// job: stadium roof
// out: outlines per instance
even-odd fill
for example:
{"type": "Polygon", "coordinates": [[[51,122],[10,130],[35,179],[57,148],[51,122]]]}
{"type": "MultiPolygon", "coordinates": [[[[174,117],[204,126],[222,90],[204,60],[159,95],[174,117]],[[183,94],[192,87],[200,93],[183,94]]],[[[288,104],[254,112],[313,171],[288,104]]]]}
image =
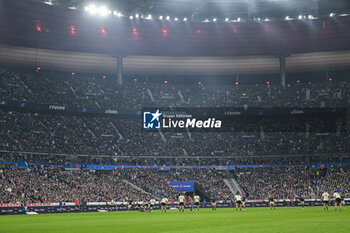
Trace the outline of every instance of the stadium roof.
{"type": "Polygon", "coordinates": [[[311,15],[316,17],[328,15],[333,12],[339,14],[350,12],[350,2],[346,0],[258,0],[101,0],[97,1],[89,0],[37,0],[51,5],[66,8],[83,10],[87,5],[92,4],[104,5],[109,9],[123,13],[125,15],[129,15],[137,13],[147,15],[167,15],[180,18],[185,17],[198,21],[216,18],[261,18],[285,18],[286,16],[311,15]]]}

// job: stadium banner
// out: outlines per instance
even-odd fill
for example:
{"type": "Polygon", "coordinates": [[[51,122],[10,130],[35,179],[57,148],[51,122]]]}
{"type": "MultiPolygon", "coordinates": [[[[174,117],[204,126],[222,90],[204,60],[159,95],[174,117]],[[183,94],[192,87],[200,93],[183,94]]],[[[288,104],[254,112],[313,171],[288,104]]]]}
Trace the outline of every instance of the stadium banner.
{"type": "Polygon", "coordinates": [[[138,118],[140,114],[140,110],[113,109],[105,109],[85,107],[78,108],[78,107],[67,106],[63,105],[45,104],[39,104],[27,102],[5,101],[0,101],[0,108],[7,110],[15,110],[33,112],[47,112],[61,114],[69,114],[82,115],[80,114],[89,115],[98,115],[111,116],[121,118],[138,118]]]}
{"type": "Polygon", "coordinates": [[[178,192],[194,192],[195,190],[195,182],[193,181],[168,181],[167,183],[172,187],[178,192]]]}
{"type": "MultiPolygon", "coordinates": [[[[74,205],[68,205],[68,203],[63,203],[63,205],[59,207],[59,203],[29,203],[25,207],[23,203],[0,203],[0,215],[25,214],[25,212],[36,212],[40,214],[55,213],[87,212],[98,212],[102,210],[107,211],[111,207],[110,203],[102,202],[97,202],[93,203],[84,203],[77,207],[74,205]]],[[[269,202],[266,200],[247,200],[245,204],[247,208],[254,207],[269,207],[269,202]]],[[[299,201],[293,200],[279,200],[275,202],[276,207],[294,207],[301,206],[299,201]]],[[[235,204],[231,201],[217,200],[217,208],[234,208],[235,204]]],[[[117,202],[115,206],[113,206],[113,211],[124,211],[128,210],[128,203],[122,202],[117,202]]],[[[320,200],[305,200],[305,204],[306,208],[309,206],[320,206],[320,209],[323,204],[320,200]]],[[[138,203],[133,203],[130,210],[137,211],[141,211],[141,205],[138,203]]],[[[200,204],[201,208],[210,208],[212,207],[210,202],[205,202],[200,204]]],[[[167,208],[178,208],[178,204],[179,203],[176,202],[168,204],[167,208]]],[[[156,210],[160,209],[160,203],[159,202],[152,208],[156,210]]],[[[192,206],[186,203],[185,208],[188,212],[192,206]]],[[[350,205],[350,199],[345,199],[346,205],[350,205]]],[[[334,201],[330,201],[330,205],[334,205],[334,201]]]]}
{"type": "Polygon", "coordinates": [[[266,133],[271,132],[305,132],[306,126],[309,132],[322,133],[334,133],[338,130],[345,133],[347,129],[346,124],[347,112],[347,108],[243,108],[164,108],[148,107],[137,110],[119,109],[108,109],[84,107],[78,107],[50,104],[39,104],[27,102],[21,102],[0,100],[0,108],[7,110],[13,110],[33,112],[47,112],[60,114],[91,115],[97,115],[110,116],[137,120],[140,119],[142,124],[142,130],[145,132],[151,132],[155,130],[162,129],[162,131],[181,132],[188,130],[198,132],[242,132],[251,133],[260,131],[262,124],[266,133]]]}
{"type": "Polygon", "coordinates": [[[28,162],[22,162],[4,161],[0,161],[0,164],[14,164],[20,167],[26,167],[29,165],[60,166],[66,168],[66,169],[75,168],[91,170],[115,170],[123,168],[123,169],[128,168],[138,168],[151,169],[166,170],[175,169],[198,168],[204,168],[220,170],[234,170],[237,168],[250,168],[273,167],[305,167],[305,166],[314,168],[335,166],[339,166],[350,165],[350,162],[336,163],[326,163],[318,164],[314,163],[306,164],[279,164],[281,165],[273,164],[251,165],[233,165],[223,166],[219,165],[203,166],[152,166],[130,165],[104,165],[72,164],[60,164],[50,163],[28,162]]]}

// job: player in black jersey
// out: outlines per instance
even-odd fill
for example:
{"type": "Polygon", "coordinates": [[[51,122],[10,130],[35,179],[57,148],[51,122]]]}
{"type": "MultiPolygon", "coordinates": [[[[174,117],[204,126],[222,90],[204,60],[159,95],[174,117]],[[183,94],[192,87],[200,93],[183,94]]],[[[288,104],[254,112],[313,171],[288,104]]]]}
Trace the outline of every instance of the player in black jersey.
{"type": "Polygon", "coordinates": [[[242,198],[242,205],[244,209],[245,211],[246,209],[246,204],[245,206],[246,198],[244,195],[242,198]]]}
{"type": "Polygon", "coordinates": [[[275,211],[275,201],[273,196],[270,196],[269,199],[270,210],[272,210],[272,207],[275,211]]]}
{"type": "Polygon", "coordinates": [[[305,199],[302,197],[300,197],[299,200],[302,207],[304,210],[305,204],[305,199]]]}

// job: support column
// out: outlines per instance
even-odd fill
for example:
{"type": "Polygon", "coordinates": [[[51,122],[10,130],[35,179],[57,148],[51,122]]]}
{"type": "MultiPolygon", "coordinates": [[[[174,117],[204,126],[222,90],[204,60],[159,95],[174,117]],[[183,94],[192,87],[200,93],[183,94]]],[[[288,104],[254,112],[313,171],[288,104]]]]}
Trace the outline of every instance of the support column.
{"type": "Polygon", "coordinates": [[[286,57],[288,56],[284,55],[280,55],[279,57],[280,63],[280,79],[281,85],[282,85],[284,89],[286,85],[286,57]]]}
{"type": "Polygon", "coordinates": [[[122,85],[123,81],[123,56],[121,55],[117,55],[117,84],[122,85]]]}

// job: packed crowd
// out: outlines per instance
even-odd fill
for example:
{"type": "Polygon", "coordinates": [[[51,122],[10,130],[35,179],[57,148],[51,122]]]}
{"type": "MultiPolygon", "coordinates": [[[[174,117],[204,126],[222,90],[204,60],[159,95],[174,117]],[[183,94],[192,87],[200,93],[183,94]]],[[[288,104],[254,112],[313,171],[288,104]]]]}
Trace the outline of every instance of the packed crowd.
{"type": "Polygon", "coordinates": [[[0,173],[1,186],[0,198],[0,202],[6,203],[13,202],[73,202],[76,200],[87,202],[107,202],[111,200],[122,201],[134,200],[132,201],[148,200],[152,197],[159,199],[165,197],[171,200],[177,200],[178,194],[175,189],[170,186],[168,181],[194,181],[205,193],[208,198],[221,199],[229,199],[231,195],[229,188],[224,184],[222,175],[213,169],[178,169],[175,171],[161,171],[154,169],[131,169],[133,168],[118,169],[112,172],[99,173],[97,172],[80,170],[70,171],[66,170],[62,167],[52,166],[35,166],[31,165],[25,168],[19,168],[13,165],[1,166],[0,173]]]}
{"type": "Polygon", "coordinates": [[[326,191],[330,192],[331,193],[336,191],[344,194],[344,196],[349,197],[350,195],[350,166],[343,166],[339,167],[332,167],[326,170],[324,174],[317,182],[319,185],[319,190],[318,188],[319,193],[326,191]]]}
{"type": "Polygon", "coordinates": [[[232,195],[229,189],[223,181],[224,175],[212,168],[189,168],[164,170],[150,169],[136,168],[132,169],[128,168],[123,170],[123,174],[133,183],[153,194],[157,196],[164,196],[172,198],[170,199],[175,199],[177,194],[175,190],[168,185],[168,181],[194,181],[196,184],[196,188],[201,190],[208,199],[229,199],[232,195]]]}
{"type": "Polygon", "coordinates": [[[310,176],[311,171],[306,167],[293,167],[271,168],[242,168],[236,171],[237,176],[237,180],[243,190],[244,194],[250,199],[266,199],[273,195],[275,198],[284,199],[291,199],[298,197],[310,198],[315,196],[316,188],[316,184],[310,176]]]}
{"type": "Polygon", "coordinates": [[[345,197],[350,197],[349,166],[337,166],[326,168],[309,168],[305,166],[250,168],[237,168],[235,172],[222,172],[215,169],[205,168],[187,168],[164,170],[145,168],[121,168],[108,172],[88,171],[83,169],[71,171],[59,166],[39,166],[29,165],[28,167],[20,168],[13,165],[1,165],[0,170],[0,202],[4,203],[27,202],[73,202],[77,199],[81,202],[108,202],[112,200],[125,202],[148,200],[152,198],[160,199],[166,197],[170,200],[177,200],[179,193],[169,185],[169,181],[195,181],[196,190],[204,198],[219,200],[232,200],[232,193],[224,181],[225,177],[230,179],[230,174],[234,176],[240,186],[243,196],[250,200],[265,200],[272,196],[277,199],[314,198],[319,198],[324,191],[331,193],[338,191],[345,197]]]}
{"type": "Polygon", "coordinates": [[[0,100],[37,103],[90,108],[115,109],[139,109],[143,106],[172,107],[236,107],[240,106],[257,107],[332,107],[347,106],[349,97],[349,83],[337,82],[328,85],[320,83],[300,83],[283,88],[279,85],[259,85],[243,86],[239,85],[229,86],[183,85],[159,84],[127,81],[117,87],[113,80],[93,76],[83,77],[72,75],[54,75],[50,73],[38,72],[12,72],[5,68],[0,68],[0,100]]]}
{"type": "Polygon", "coordinates": [[[81,202],[86,202],[119,200],[124,201],[129,199],[136,200],[150,199],[152,196],[134,188],[117,173],[113,175],[101,174],[95,174],[83,171],[68,172],[56,167],[40,167],[33,166],[26,168],[18,168],[14,166],[0,167],[0,202],[4,203],[27,202],[73,202],[78,199],[81,202]]]}
{"type": "Polygon", "coordinates": [[[69,115],[58,115],[50,114],[0,110],[0,150],[23,152],[80,155],[111,156],[211,156],[247,156],[270,155],[331,154],[347,153],[348,149],[347,136],[343,133],[313,133],[282,132],[268,133],[257,132],[237,133],[218,132],[206,133],[164,133],[163,135],[158,132],[141,132],[141,122],[135,120],[119,119],[111,117],[100,117],[69,115]]]}

